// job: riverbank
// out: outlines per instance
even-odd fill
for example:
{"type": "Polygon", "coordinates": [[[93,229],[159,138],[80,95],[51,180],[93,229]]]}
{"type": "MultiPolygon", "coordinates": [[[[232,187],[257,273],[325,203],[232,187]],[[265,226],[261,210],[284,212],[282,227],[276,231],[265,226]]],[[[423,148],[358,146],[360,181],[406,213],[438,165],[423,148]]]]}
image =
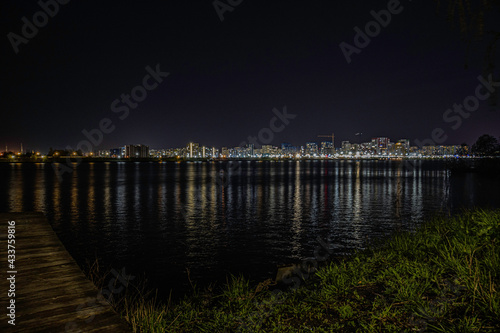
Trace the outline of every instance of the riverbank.
{"type": "Polygon", "coordinates": [[[262,161],[357,161],[401,161],[408,162],[407,168],[412,168],[411,162],[416,161],[444,161],[452,166],[465,167],[469,168],[473,164],[479,162],[488,163],[500,161],[499,157],[472,157],[438,156],[410,157],[384,157],[380,156],[364,157],[349,156],[327,157],[319,157],[315,158],[311,157],[252,157],[230,158],[201,158],[165,157],[159,158],[155,157],[145,158],[122,158],[100,157],[86,157],[62,156],[60,157],[24,157],[6,158],[0,157],[0,163],[59,163],[68,164],[95,163],[121,163],[154,162],[158,163],[167,162],[189,162],[194,163],[217,162],[262,161]]]}
{"type": "Polygon", "coordinates": [[[446,168],[454,173],[470,173],[472,172],[491,175],[495,175],[499,174],[500,168],[500,158],[468,158],[444,157],[396,158],[381,158],[377,157],[367,158],[343,157],[335,158],[284,158],[279,157],[273,158],[268,157],[264,158],[214,159],[161,158],[139,158],[123,159],[100,157],[83,157],[77,158],[73,157],[41,158],[20,158],[18,157],[14,159],[0,158],[0,164],[46,164],[50,165],[56,169],[58,165],[62,165],[65,170],[73,169],[81,165],[97,164],[150,163],[160,164],[181,163],[229,163],[230,168],[235,169],[239,168],[238,162],[264,163],[285,162],[345,162],[377,162],[384,163],[388,162],[399,163],[399,167],[403,170],[408,171],[412,171],[418,163],[441,161],[446,167],[446,168]]]}
{"type": "Polygon", "coordinates": [[[137,332],[192,332],[196,331],[241,332],[277,331],[282,332],[309,331],[323,332],[332,331],[447,331],[498,331],[500,327],[500,296],[498,292],[500,284],[500,211],[478,211],[467,212],[454,218],[437,218],[423,225],[414,233],[402,233],[396,235],[382,244],[319,268],[315,275],[303,280],[299,289],[279,291],[268,282],[253,286],[244,278],[232,278],[222,290],[195,291],[180,302],[162,304],[131,290],[126,297],[115,303],[115,307],[137,332]]]}

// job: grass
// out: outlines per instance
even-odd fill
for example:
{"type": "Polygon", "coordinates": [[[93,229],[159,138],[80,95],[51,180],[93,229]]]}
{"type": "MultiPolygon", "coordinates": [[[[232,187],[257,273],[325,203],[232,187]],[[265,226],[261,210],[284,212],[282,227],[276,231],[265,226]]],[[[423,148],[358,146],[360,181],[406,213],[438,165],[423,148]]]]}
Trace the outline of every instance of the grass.
{"type": "Polygon", "coordinates": [[[216,292],[212,290],[196,291],[177,302],[158,303],[154,297],[145,297],[142,292],[129,292],[114,306],[132,326],[135,332],[354,332],[475,332],[500,331],[500,297],[497,291],[500,281],[500,211],[469,211],[455,218],[437,218],[424,224],[415,233],[399,233],[383,244],[364,251],[358,252],[345,259],[325,265],[299,287],[282,291],[272,287],[269,281],[256,287],[241,277],[231,277],[223,289],[216,292]]]}

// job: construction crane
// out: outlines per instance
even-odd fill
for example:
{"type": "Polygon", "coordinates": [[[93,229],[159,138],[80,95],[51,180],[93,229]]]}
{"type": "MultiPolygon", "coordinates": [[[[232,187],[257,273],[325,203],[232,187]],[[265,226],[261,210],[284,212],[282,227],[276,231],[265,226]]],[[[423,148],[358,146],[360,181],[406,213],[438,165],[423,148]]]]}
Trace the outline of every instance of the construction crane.
{"type": "Polygon", "coordinates": [[[332,135],[318,135],[318,137],[326,137],[331,138],[332,146],[334,146],[334,133],[330,134],[332,135]]]}

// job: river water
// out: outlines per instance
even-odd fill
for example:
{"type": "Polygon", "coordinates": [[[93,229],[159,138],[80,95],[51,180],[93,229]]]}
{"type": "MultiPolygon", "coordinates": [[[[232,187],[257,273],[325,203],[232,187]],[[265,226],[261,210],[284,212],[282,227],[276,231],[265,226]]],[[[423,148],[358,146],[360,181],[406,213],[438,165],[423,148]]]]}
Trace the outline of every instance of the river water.
{"type": "Polygon", "coordinates": [[[241,274],[256,281],[275,277],[277,264],[289,263],[312,257],[320,239],[329,246],[335,255],[341,255],[366,246],[370,241],[387,236],[397,230],[412,230],[425,220],[439,213],[458,213],[462,208],[479,207],[500,207],[499,180],[476,173],[451,173],[440,161],[419,161],[410,167],[402,166],[400,161],[240,161],[229,167],[227,162],[183,163],[131,162],[75,164],[75,170],[60,181],[49,163],[0,163],[0,211],[41,211],[45,214],[65,246],[81,266],[98,258],[118,270],[124,268],[128,274],[143,276],[164,295],[172,290],[174,295],[181,295],[189,289],[188,270],[192,281],[201,287],[214,282],[223,282],[229,274],[241,274]],[[221,182],[221,170],[226,170],[221,182]]]}

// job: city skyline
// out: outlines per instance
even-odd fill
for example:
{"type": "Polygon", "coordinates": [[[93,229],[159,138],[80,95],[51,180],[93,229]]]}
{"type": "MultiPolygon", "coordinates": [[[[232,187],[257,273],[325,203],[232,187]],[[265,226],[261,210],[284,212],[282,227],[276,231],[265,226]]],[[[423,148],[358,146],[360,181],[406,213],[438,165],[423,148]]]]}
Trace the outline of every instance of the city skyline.
{"type": "MultiPolygon", "coordinates": [[[[101,127],[101,120],[108,119],[103,145],[114,147],[124,142],[143,142],[156,147],[164,145],[181,146],[187,141],[204,142],[209,146],[236,145],[269,125],[275,107],[280,110],[286,105],[289,113],[297,115],[285,129],[275,135],[273,143],[310,141],[318,134],[328,134],[333,130],[340,137],[353,141],[356,133],[362,132],[367,136],[406,137],[413,141],[431,138],[434,130],[440,127],[447,137],[443,144],[471,143],[482,133],[499,134],[500,115],[498,111],[498,69],[490,69],[485,61],[489,38],[463,42],[459,29],[450,27],[445,7],[436,13],[437,3],[383,0],[375,2],[314,3],[304,7],[301,3],[278,4],[261,1],[244,2],[221,13],[210,1],[205,3],[126,2],[116,5],[94,2],[61,2],[50,8],[37,3],[5,3],[2,13],[5,53],[7,60],[2,68],[2,91],[6,98],[0,99],[0,106],[3,110],[0,143],[12,146],[22,143],[38,150],[61,144],[75,146],[85,137],[83,132],[101,127]],[[477,86],[482,83],[483,87],[476,98],[477,86]]],[[[490,28],[492,20],[485,14],[485,25],[490,28]]]]}
{"type": "MultiPolygon", "coordinates": [[[[48,151],[51,149],[56,150],[83,151],[85,153],[93,152],[101,150],[110,150],[126,146],[127,145],[144,145],[152,148],[153,149],[176,149],[191,144],[189,143],[200,144],[200,142],[188,141],[185,145],[177,147],[171,145],[153,146],[146,142],[133,144],[129,142],[128,143],[116,146],[96,145],[95,146],[90,143],[89,145],[84,145],[84,147],[92,147],[92,150],[87,150],[77,149],[78,145],[73,147],[68,145],[60,145],[43,149],[36,149],[22,142],[17,145],[10,146],[6,144],[0,152],[22,152],[35,151],[39,152],[48,151]]],[[[312,140],[296,144],[292,142],[268,143],[261,143],[257,142],[251,143],[254,147],[259,148],[263,146],[273,146],[278,147],[286,144],[295,147],[307,146],[310,143],[314,143],[319,146],[326,143],[330,143],[333,141],[324,139],[312,140]]],[[[417,140],[418,143],[410,145],[421,148],[425,146],[458,146],[465,144],[470,147],[475,141],[470,143],[466,142],[463,142],[451,144],[442,144],[435,142],[434,144],[430,144],[425,140],[417,140]]],[[[342,148],[344,142],[348,142],[355,145],[360,145],[369,141],[362,142],[361,136],[354,135],[359,138],[354,140],[355,141],[338,139],[334,141],[334,148],[342,148]]],[[[232,146],[225,144],[224,145],[218,146],[203,145],[203,147],[218,148],[227,147],[236,148],[241,146],[232,146]]],[[[391,143],[396,143],[387,136],[380,136],[369,139],[372,141],[376,139],[384,138],[388,139],[391,143]]],[[[410,139],[404,138],[396,138],[397,141],[405,140],[412,142],[410,139]]],[[[319,135],[316,137],[328,137],[324,135],[319,135]]],[[[242,146],[249,146],[246,144],[242,146]]]]}
{"type": "Polygon", "coordinates": [[[0,283],[8,298],[0,331],[90,332],[295,331],[471,331],[500,328],[499,257],[500,223],[500,0],[433,0],[281,1],[247,0],[165,1],[34,0],[0,2],[4,60],[0,65],[0,212],[3,220],[2,255],[8,266],[0,283]]]}
{"type": "Polygon", "coordinates": [[[180,147],[151,147],[146,144],[127,144],[117,147],[105,149],[97,146],[94,150],[85,151],[74,149],[68,146],[64,149],[51,147],[47,153],[28,149],[23,151],[23,145],[19,151],[9,151],[7,145],[4,152],[0,152],[0,157],[8,155],[32,155],[43,158],[48,157],[81,156],[99,158],[97,157],[118,158],[170,158],[174,157],[191,159],[228,158],[253,158],[274,157],[289,158],[293,157],[300,158],[333,158],[354,156],[355,157],[374,157],[387,156],[398,157],[447,156],[469,155],[470,147],[466,142],[459,145],[430,144],[422,145],[412,144],[409,139],[400,138],[393,141],[388,137],[376,137],[364,142],[353,142],[346,140],[342,140],[339,147],[334,146],[334,135],[318,135],[318,138],[332,137],[330,141],[319,140],[306,142],[298,145],[293,145],[288,142],[283,142],[279,145],[264,143],[246,143],[239,146],[206,146],[197,142],[190,142],[180,147]]]}

